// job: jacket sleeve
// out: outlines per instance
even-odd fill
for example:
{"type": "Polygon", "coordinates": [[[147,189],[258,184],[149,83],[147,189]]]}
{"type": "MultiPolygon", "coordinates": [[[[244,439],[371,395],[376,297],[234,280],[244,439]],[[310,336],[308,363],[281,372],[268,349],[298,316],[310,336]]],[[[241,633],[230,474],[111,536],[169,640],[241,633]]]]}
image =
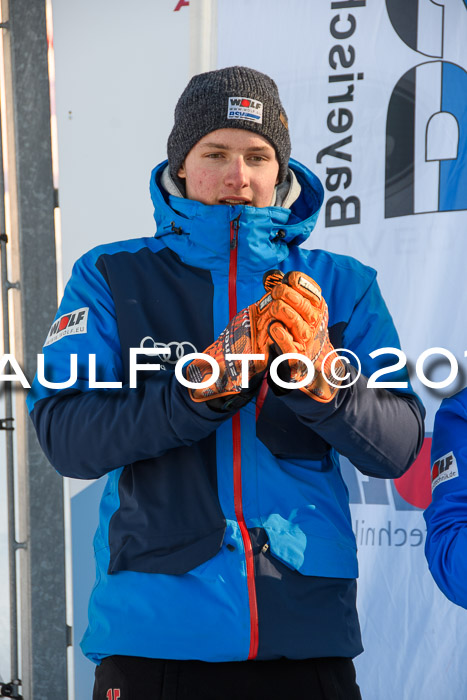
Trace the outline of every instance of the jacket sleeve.
{"type": "Polygon", "coordinates": [[[443,401],[436,415],[432,446],[432,501],[424,514],[427,526],[425,553],[432,576],[443,593],[453,602],[467,609],[467,388],[458,394],[443,401]]]}
{"type": "MultiPolygon", "coordinates": [[[[122,382],[123,368],[114,304],[107,284],[94,265],[96,254],[92,250],[77,262],[43,350],[45,371],[44,376],[48,382],[63,383],[70,377],[71,354],[77,355],[77,377],[71,386],[59,388],[44,387],[37,374],[27,400],[29,410],[41,445],[50,462],[61,475],[92,480],[113,469],[144,459],[156,457],[173,448],[194,443],[206,437],[232,415],[215,413],[204,404],[192,402],[186,388],[176,380],[173,371],[142,371],[138,373],[136,389],[124,384],[121,388],[89,388],[89,355],[95,355],[97,382],[122,382]],[[81,315],[85,320],[72,325],[81,315]]],[[[156,363],[157,359],[149,358],[149,363],[156,363]]]]}
{"type": "MultiPolygon", "coordinates": [[[[343,335],[344,348],[353,352],[361,362],[361,373],[357,381],[351,386],[340,389],[333,400],[326,404],[315,401],[302,392],[294,390],[282,398],[297,415],[299,419],[310,427],[341,454],[347,457],[363,474],[383,478],[398,478],[410,467],[421,448],[424,436],[424,407],[411,388],[406,368],[389,372],[390,367],[396,363],[397,359],[394,354],[387,353],[372,359],[368,353],[384,348],[400,348],[398,336],[375,279],[374,279],[354,308],[343,335]],[[389,368],[385,376],[375,377],[375,381],[403,382],[406,386],[388,389],[368,387],[368,378],[383,367],[389,368]]],[[[357,361],[347,354],[352,364],[348,366],[350,381],[358,376],[357,361]]]]}

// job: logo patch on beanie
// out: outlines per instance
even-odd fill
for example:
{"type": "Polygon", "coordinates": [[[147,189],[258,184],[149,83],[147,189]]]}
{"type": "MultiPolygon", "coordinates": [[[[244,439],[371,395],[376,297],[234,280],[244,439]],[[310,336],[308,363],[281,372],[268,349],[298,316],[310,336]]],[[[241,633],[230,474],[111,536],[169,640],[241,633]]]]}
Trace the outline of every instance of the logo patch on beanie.
{"type": "Polygon", "coordinates": [[[229,97],[227,119],[242,119],[248,121],[252,121],[261,124],[262,122],[263,103],[246,97],[229,97]]]}

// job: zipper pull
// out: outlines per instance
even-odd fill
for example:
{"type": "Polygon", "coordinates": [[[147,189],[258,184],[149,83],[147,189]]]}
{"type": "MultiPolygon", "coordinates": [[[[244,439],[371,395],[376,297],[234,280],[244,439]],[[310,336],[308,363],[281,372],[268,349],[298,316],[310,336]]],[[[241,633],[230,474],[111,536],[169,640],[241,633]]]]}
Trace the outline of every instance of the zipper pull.
{"type": "Polygon", "coordinates": [[[263,554],[266,553],[269,548],[269,543],[265,543],[267,544],[264,544],[261,550],[261,551],[263,554]]]}
{"type": "Polygon", "coordinates": [[[178,235],[182,235],[183,233],[183,229],[180,227],[176,227],[175,223],[173,220],[171,223],[171,229],[172,233],[174,233],[178,235]]]}
{"type": "Polygon", "coordinates": [[[237,217],[237,218],[232,221],[231,222],[231,228],[230,249],[232,250],[236,248],[237,247],[238,239],[239,222],[240,216],[237,217]]]}

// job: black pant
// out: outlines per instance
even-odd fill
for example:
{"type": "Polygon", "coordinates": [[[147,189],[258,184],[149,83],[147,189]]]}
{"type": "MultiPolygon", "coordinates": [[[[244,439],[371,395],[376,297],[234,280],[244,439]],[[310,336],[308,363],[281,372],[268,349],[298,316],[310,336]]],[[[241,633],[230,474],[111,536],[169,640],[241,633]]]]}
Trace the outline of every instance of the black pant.
{"type": "Polygon", "coordinates": [[[96,670],[93,700],[279,700],[283,698],[287,700],[361,700],[361,695],[356,681],[354,665],[350,658],[330,658],[295,660],[282,658],[277,660],[212,663],[197,661],[180,661],[121,656],[111,656],[105,658],[96,670]]]}

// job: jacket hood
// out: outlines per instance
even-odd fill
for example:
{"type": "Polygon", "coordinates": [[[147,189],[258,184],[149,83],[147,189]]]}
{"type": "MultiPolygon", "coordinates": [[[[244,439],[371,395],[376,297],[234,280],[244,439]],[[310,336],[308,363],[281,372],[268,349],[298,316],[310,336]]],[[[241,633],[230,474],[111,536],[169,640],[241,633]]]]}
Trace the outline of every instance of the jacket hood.
{"type": "Polygon", "coordinates": [[[215,268],[225,263],[225,256],[229,254],[230,238],[220,233],[225,230],[229,231],[230,223],[237,218],[240,225],[239,254],[244,260],[246,270],[252,270],[269,265],[277,264],[287,256],[291,245],[299,245],[307,239],[314,228],[324,196],[324,190],[317,176],[297,161],[290,160],[289,166],[294,172],[301,186],[301,193],[290,209],[274,206],[258,208],[250,206],[207,205],[196,201],[169,195],[161,183],[162,174],[167,165],[167,161],[163,161],[151,172],[150,191],[155,210],[154,215],[157,226],[156,238],[180,255],[186,262],[196,264],[206,268],[215,268]]]}

